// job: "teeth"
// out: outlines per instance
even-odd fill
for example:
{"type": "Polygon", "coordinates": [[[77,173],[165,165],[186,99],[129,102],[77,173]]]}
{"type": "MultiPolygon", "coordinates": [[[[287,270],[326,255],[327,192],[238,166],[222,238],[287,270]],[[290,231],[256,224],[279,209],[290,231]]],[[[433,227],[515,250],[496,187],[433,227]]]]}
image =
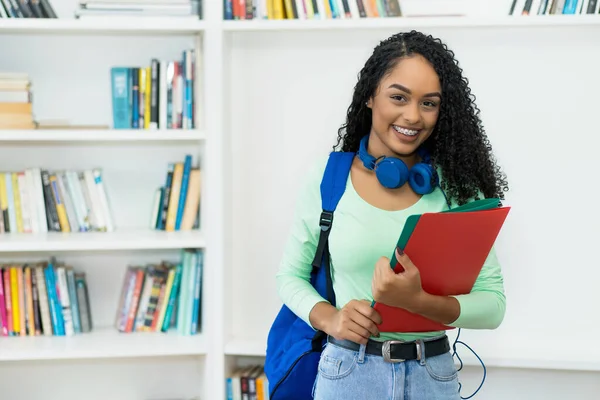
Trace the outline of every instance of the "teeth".
{"type": "Polygon", "coordinates": [[[415,136],[418,132],[419,131],[413,130],[411,130],[400,127],[394,125],[393,128],[398,132],[408,136],[415,136]]]}

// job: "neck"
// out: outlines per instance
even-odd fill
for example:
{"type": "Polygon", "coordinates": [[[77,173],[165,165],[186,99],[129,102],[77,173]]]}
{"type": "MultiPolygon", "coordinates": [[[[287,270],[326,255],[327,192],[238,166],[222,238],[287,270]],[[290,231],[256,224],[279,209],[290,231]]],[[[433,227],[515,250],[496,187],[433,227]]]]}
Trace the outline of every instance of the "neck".
{"type": "Polygon", "coordinates": [[[384,144],[375,133],[372,132],[369,137],[367,144],[367,149],[369,154],[376,158],[378,158],[382,156],[399,158],[410,168],[418,162],[419,157],[416,152],[409,155],[404,155],[395,153],[384,144]]]}

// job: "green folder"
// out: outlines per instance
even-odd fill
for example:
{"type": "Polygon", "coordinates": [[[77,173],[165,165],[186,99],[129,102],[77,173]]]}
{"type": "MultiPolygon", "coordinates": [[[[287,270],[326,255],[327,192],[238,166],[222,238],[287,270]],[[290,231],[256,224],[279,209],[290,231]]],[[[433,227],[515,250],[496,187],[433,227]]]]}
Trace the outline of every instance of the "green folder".
{"type": "MultiPolygon", "coordinates": [[[[500,205],[500,200],[497,198],[486,198],[488,199],[476,200],[468,203],[448,210],[442,211],[442,213],[455,212],[467,212],[487,210],[495,208],[500,205]]],[[[408,217],[403,230],[398,240],[397,245],[400,249],[404,249],[422,214],[416,214],[408,217]]],[[[390,262],[391,268],[394,268],[397,263],[395,252],[393,252],[390,262]]]]}

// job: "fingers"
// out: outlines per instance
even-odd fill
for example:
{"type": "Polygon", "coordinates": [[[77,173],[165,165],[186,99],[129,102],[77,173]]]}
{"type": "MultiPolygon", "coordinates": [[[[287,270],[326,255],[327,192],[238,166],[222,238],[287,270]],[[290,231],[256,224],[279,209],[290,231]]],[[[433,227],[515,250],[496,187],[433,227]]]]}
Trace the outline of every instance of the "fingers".
{"type": "Polygon", "coordinates": [[[398,262],[404,269],[406,271],[416,270],[416,267],[410,258],[402,250],[397,247],[396,247],[395,251],[395,255],[398,262]]]}
{"type": "Polygon", "coordinates": [[[368,335],[360,334],[354,331],[356,330],[360,330],[360,327],[354,328],[354,327],[346,330],[341,338],[344,339],[349,340],[353,342],[363,344],[367,344],[369,338],[368,335]]]}
{"type": "Polygon", "coordinates": [[[366,343],[373,333],[362,324],[368,325],[368,321],[361,321],[361,318],[367,319],[351,307],[345,307],[340,311],[340,319],[334,337],[341,339],[345,339],[353,341],[357,343],[366,343]],[[356,322],[356,320],[360,321],[362,322],[356,322]]]}
{"type": "Polygon", "coordinates": [[[370,332],[365,329],[355,324],[348,329],[347,335],[347,339],[361,344],[367,344],[370,337],[370,332]]]}
{"type": "Polygon", "coordinates": [[[358,310],[350,315],[351,320],[361,328],[361,332],[356,332],[362,335],[369,333],[368,334],[376,337],[379,336],[379,331],[374,321],[361,313],[358,310]]]}
{"type": "Polygon", "coordinates": [[[369,302],[365,300],[361,300],[363,301],[356,302],[355,307],[356,311],[367,318],[372,321],[376,324],[381,324],[382,322],[381,316],[379,314],[376,310],[372,308],[369,302]]]}

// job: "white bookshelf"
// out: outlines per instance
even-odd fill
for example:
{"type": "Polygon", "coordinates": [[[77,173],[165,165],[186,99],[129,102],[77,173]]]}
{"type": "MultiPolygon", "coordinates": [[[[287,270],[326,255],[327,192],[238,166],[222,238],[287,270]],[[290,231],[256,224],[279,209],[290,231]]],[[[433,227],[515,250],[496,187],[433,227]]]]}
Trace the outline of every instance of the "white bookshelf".
{"type": "Polygon", "coordinates": [[[264,357],[266,353],[266,341],[244,339],[234,340],[227,341],[225,348],[225,354],[233,356],[247,356],[264,357]]]}
{"type": "Polygon", "coordinates": [[[52,19],[0,19],[0,33],[21,34],[133,34],[170,35],[193,34],[203,31],[205,22],[192,18],[165,18],[161,17],[139,18],[115,17],[105,18],[99,17],[85,19],[64,18],[52,19]]]}
{"type": "MultiPolygon", "coordinates": [[[[6,396],[36,398],[44,393],[33,387],[24,392],[21,386],[8,384],[21,376],[19,366],[28,366],[38,384],[51,384],[51,372],[60,364],[70,374],[78,374],[81,363],[89,364],[100,376],[109,376],[115,372],[133,378],[116,388],[114,398],[123,398],[127,393],[136,398],[150,398],[162,392],[169,397],[210,398],[212,374],[223,375],[205,367],[219,351],[210,340],[213,325],[209,300],[216,292],[212,270],[221,268],[218,246],[218,215],[221,201],[218,186],[220,157],[210,158],[218,148],[219,132],[211,127],[210,107],[204,107],[206,72],[205,50],[208,37],[205,22],[192,18],[101,18],[78,20],[67,17],[60,19],[0,19],[0,36],[10,62],[0,63],[0,70],[28,71],[32,84],[35,120],[66,120],[74,126],[64,129],[0,130],[0,169],[17,171],[34,166],[51,169],[67,169],[102,168],[116,227],[113,232],[51,232],[36,234],[0,234],[0,262],[46,260],[53,256],[86,273],[93,327],[91,332],[68,336],[0,337],[0,378],[6,396]],[[157,332],[120,333],[113,325],[126,266],[136,264],[157,263],[163,260],[180,261],[182,248],[204,250],[201,332],[193,335],[180,335],[174,328],[167,333],[157,332]],[[151,58],[180,59],[181,51],[189,48],[196,50],[196,109],[197,123],[195,129],[123,130],[112,129],[110,66],[149,65],[151,58]],[[153,191],[165,182],[167,163],[181,161],[186,154],[192,154],[192,163],[201,167],[201,230],[167,232],[151,229],[150,222],[153,191]],[[74,67],[66,76],[73,84],[52,88],[57,79],[56,71],[63,69],[65,65],[74,67]],[[154,384],[163,386],[161,390],[148,386],[138,373],[151,364],[154,384]],[[173,388],[174,375],[192,378],[173,388]],[[36,54],[33,58],[18,49],[26,48],[36,54]],[[108,125],[109,129],[98,129],[93,126],[108,125]]],[[[82,390],[76,385],[66,384],[61,389],[65,399],[79,398],[82,390]]],[[[107,394],[103,391],[88,394],[90,399],[107,394]]],[[[55,0],[51,2],[58,11],[63,2],[55,0]]]]}
{"type": "Polygon", "coordinates": [[[289,31],[304,30],[308,31],[321,30],[362,30],[385,29],[462,28],[490,28],[543,27],[596,26],[600,25],[600,15],[551,15],[549,16],[458,16],[436,17],[400,17],[348,19],[298,20],[245,20],[235,21],[229,20],[223,21],[223,29],[228,32],[261,31],[289,31]]]}
{"type": "Polygon", "coordinates": [[[0,142],[29,142],[33,143],[48,142],[139,142],[197,142],[205,139],[205,135],[203,131],[190,129],[172,130],[126,130],[104,129],[77,129],[44,129],[22,130],[0,130],[0,142]]]}
{"type": "Polygon", "coordinates": [[[200,356],[206,354],[207,346],[203,335],[181,336],[171,333],[145,333],[121,334],[111,327],[101,327],[88,334],[77,335],[68,337],[13,337],[3,342],[3,347],[0,353],[0,362],[7,361],[69,360],[84,359],[113,359],[139,357],[200,356]]]}
{"type": "MultiPolygon", "coordinates": [[[[296,94],[303,89],[292,77],[271,80],[269,74],[286,69],[280,52],[299,62],[291,76],[304,77],[308,67],[292,54],[295,46],[309,57],[311,52],[294,31],[321,37],[327,45],[362,63],[365,55],[355,56],[387,33],[412,28],[446,32],[452,39],[466,33],[486,36],[510,28],[564,35],[563,29],[595,29],[600,27],[600,15],[593,16],[386,18],[379,19],[251,21],[222,21],[222,1],[205,3],[205,20],[150,18],[27,20],[0,19],[0,34],[5,44],[11,40],[34,51],[35,56],[13,52],[5,65],[12,70],[34,68],[34,94],[47,95],[56,88],[45,83],[55,78],[63,57],[76,64],[73,73],[82,83],[86,74],[105,82],[108,65],[140,63],[158,55],[166,58],[188,44],[196,48],[202,62],[197,66],[200,126],[192,130],[124,130],[102,129],[0,130],[0,163],[3,169],[20,168],[34,164],[78,168],[91,161],[107,168],[121,190],[132,187],[133,197],[118,196],[127,223],[113,232],[84,233],[10,234],[0,236],[0,260],[45,256],[72,257],[89,271],[105,278],[90,297],[103,322],[90,333],[71,337],[0,337],[0,369],[4,364],[6,381],[21,377],[13,365],[44,360],[47,365],[35,373],[41,381],[55,362],[74,372],[78,367],[77,361],[98,362],[99,371],[109,376],[112,370],[126,362],[132,375],[150,359],[168,359],[169,366],[157,367],[157,380],[191,375],[198,380],[187,386],[186,395],[213,400],[224,399],[224,380],[239,357],[264,358],[268,326],[278,308],[272,277],[281,251],[267,252],[280,244],[289,220],[288,209],[271,199],[281,191],[272,188],[273,182],[282,182],[292,168],[289,163],[274,172],[271,166],[294,162],[306,148],[306,140],[316,140],[327,149],[333,136],[302,136],[315,125],[305,126],[307,113],[318,123],[329,123],[327,129],[337,129],[337,121],[330,124],[332,109],[325,107],[340,99],[327,94],[315,109],[305,107],[311,96],[302,96],[304,106],[298,114],[288,110],[303,106],[289,94],[287,120],[299,124],[281,137],[283,121],[263,121],[257,95],[273,95],[267,104],[273,106],[283,85],[291,85],[296,94]],[[182,248],[205,249],[202,334],[191,336],[155,333],[118,334],[109,324],[125,266],[132,261],[176,257],[182,248]],[[189,152],[202,162],[201,232],[157,232],[146,227],[146,209],[137,204],[155,184],[161,184],[167,162],[189,152]],[[54,60],[54,50],[63,45],[84,47],[89,38],[105,55],[87,52],[88,60],[64,51],[54,60]],[[256,157],[272,139],[282,150],[267,164],[256,163],[256,157]],[[361,48],[352,52],[347,41],[342,47],[338,31],[361,48]],[[282,218],[273,219],[271,206],[282,207],[282,218]],[[35,63],[41,58],[53,66],[47,72],[35,63]],[[257,289],[262,277],[267,276],[265,289],[257,289]],[[260,236],[253,230],[262,221],[260,236]],[[254,76],[244,76],[246,65],[254,76]],[[142,178],[127,178],[140,171],[142,178]],[[262,61],[252,61],[255,53],[259,55],[262,61]],[[48,52],[38,53],[48,43],[48,52]],[[104,63],[101,70],[94,67],[96,63],[104,63]]],[[[600,370],[598,362],[546,357],[529,357],[508,353],[506,357],[488,356],[485,365],[509,368],[600,370]]],[[[110,88],[103,83],[92,83],[80,92],[104,96],[95,104],[101,111],[110,88]]],[[[121,392],[137,398],[150,398],[140,377],[121,392]]],[[[354,83],[356,64],[352,64],[346,82],[337,82],[329,92],[349,94],[349,83],[354,83]]],[[[41,112],[62,110],[46,101],[41,112]]],[[[97,116],[83,107],[76,110],[93,119],[97,116]]],[[[343,100],[334,111],[340,117],[346,104],[343,100]]],[[[478,362],[465,355],[463,359],[471,366],[478,362]]],[[[68,93],[80,93],[67,84],[68,93]]]]}
{"type": "Polygon", "coordinates": [[[184,248],[205,248],[204,236],[198,231],[182,231],[170,232],[154,230],[132,229],[123,229],[112,232],[78,232],[72,233],[50,232],[42,234],[13,233],[5,234],[0,237],[0,252],[28,252],[81,251],[104,250],[108,251],[119,250],[179,249],[184,248]]]}

